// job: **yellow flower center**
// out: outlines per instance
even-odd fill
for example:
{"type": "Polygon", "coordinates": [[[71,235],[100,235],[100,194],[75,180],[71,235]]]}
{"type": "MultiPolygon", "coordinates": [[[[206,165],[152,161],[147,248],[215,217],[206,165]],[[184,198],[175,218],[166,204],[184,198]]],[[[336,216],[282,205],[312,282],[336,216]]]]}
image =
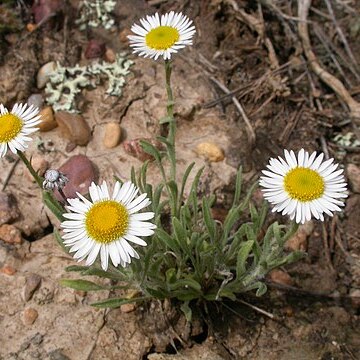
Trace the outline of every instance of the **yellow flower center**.
{"type": "Polygon", "coordinates": [[[319,173],[311,169],[303,167],[297,167],[290,170],[286,175],[284,179],[284,185],[285,189],[291,198],[298,200],[302,202],[306,202],[314,200],[319,198],[324,194],[325,184],[323,178],[319,174],[319,173]]]}
{"type": "Polygon", "coordinates": [[[0,143],[3,143],[8,142],[12,140],[18,135],[21,130],[23,126],[23,121],[18,117],[10,113],[5,115],[0,115],[0,143]]]}
{"type": "Polygon", "coordinates": [[[129,223],[129,214],[125,206],[113,200],[106,200],[95,203],[87,213],[85,220],[85,225],[88,236],[89,236],[96,241],[103,244],[108,244],[122,237],[127,231],[129,223]]]}
{"type": "Polygon", "coordinates": [[[160,26],[154,29],[153,29],[146,35],[145,40],[147,46],[153,49],[158,50],[167,50],[176,43],[179,39],[179,33],[177,29],[169,26],[160,26]]]}

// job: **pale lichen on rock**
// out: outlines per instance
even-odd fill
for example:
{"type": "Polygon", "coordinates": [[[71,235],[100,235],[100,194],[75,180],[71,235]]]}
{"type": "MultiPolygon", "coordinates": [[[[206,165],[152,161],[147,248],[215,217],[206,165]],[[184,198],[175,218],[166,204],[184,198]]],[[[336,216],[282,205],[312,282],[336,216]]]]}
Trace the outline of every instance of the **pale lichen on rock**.
{"type": "Polygon", "coordinates": [[[52,106],[55,111],[79,112],[75,105],[76,96],[83,88],[88,87],[95,88],[103,78],[107,78],[108,82],[106,93],[111,96],[121,96],[122,92],[122,88],[126,82],[125,78],[130,72],[129,68],[134,62],[127,59],[124,54],[117,54],[115,62],[111,63],[105,62],[96,62],[86,66],[63,67],[58,63],[55,71],[51,73],[45,91],[47,95],[47,103],[52,106]]]}
{"type": "Polygon", "coordinates": [[[116,1],[112,0],[95,0],[91,1],[87,0],[83,0],[80,4],[79,13],[80,11],[80,18],[76,20],[76,24],[79,25],[79,30],[84,30],[89,27],[94,27],[92,28],[101,27],[109,29],[113,26],[115,22],[111,14],[114,9],[116,5],[116,1]]]}

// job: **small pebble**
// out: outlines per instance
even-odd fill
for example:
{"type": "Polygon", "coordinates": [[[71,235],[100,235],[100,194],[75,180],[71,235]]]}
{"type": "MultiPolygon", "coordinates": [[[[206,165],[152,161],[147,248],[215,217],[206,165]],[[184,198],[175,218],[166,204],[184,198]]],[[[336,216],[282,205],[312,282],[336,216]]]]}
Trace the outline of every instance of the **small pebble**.
{"type": "Polygon", "coordinates": [[[122,304],[120,307],[121,312],[125,313],[129,313],[135,310],[136,308],[135,304],[131,303],[127,303],[129,304],[122,304]]]}
{"type": "Polygon", "coordinates": [[[10,265],[4,265],[0,270],[1,273],[11,276],[15,274],[16,273],[16,269],[14,268],[10,265]]]}
{"type": "Polygon", "coordinates": [[[63,111],[55,112],[55,118],[57,122],[63,136],[64,137],[77,145],[85,146],[90,141],[91,135],[91,130],[89,126],[85,120],[82,115],[74,114],[63,111]]]}
{"type": "Polygon", "coordinates": [[[34,293],[39,287],[41,283],[41,278],[42,277],[37,274],[31,274],[26,277],[26,281],[24,287],[23,286],[22,296],[23,300],[27,302],[31,299],[34,293]]]}
{"type": "Polygon", "coordinates": [[[358,193],[360,193],[360,167],[354,164],[348,164],[346,170],[347,175],[349,180],[350,186],[353,192],[358,193]]]}
{"type": "Polygon", "coordinates": [[[85,58],[88,59],[100,58],[101,57],[105,54],[106,48],[105,43],[99,41],[94,39],[90,40],[85,51],[85,58]]]}
{"type": "Polygon", "coordinates": [[[11,194],[6,193],[4,192],[0,192],[0,225],[2,225],[6,223],[10,223],[16,220],[20,217],[20,212],[17,205],[16,198],[11,194]]]}
{"type": "Polygon", "coordinates": [[[23,323],[26,325],[31,325],[35,322],[38,317],[38,311],[32,308],[26,308],[23,313],[23,323]]]}
{"type": "Polygon", "coordinates": [[[296,233],[286,242],[285,247],[287,250],[296,251],[300,250],[301,251],[306,251],[307,249],[307,241],[308,237],[312,234],[314,228],[314,224],[312,221],[308,221],[304,224],[300,225],[296,233]]]}
{"type": "Polygon", "coordinates": [[[130,29],[126,28],[122,30],[119,35],[119,39],[122,43],[127,44],[128,44],[129,40],[127,36],[129,35],[133,35],[130,29]]]}
{"type": "Polygon", "coordinates": [[[105,54],[105,60],[110,63],[114,63],[116,59],[116,53],[111,48],[107,48],[105,54]]]}
{"type": "Polygon", "coordinates": [[[27,31],[31,32],[30,33],[34,31],[35,29],[36,31],[37,25],[32,23],[28,23],[26,26],[27,31]]]}
{"type": "Polygon", "coordinates": [[[55,120],[53,111],[51,106],[46,106],[41,110],[39,114],[41,117],[41,122],[38,126],[40,131],[42,132],[46,132],[51,130],[57,127],[58,125],[56,121],[55,120]]]}
{"type": "Polygon", "coordinates": [[[21,244],[23,240],[21,234],[20,230],[13,225],[5,224],[1,226],[0,227],[0,239],[7,243],[12,244],[21,244]]]}
{"type": "Polygon", "coordinates": [[[143,162],[147,160],[154,160],[154,158],[150,155],[144,151],[141,145],[141,141],[143,140],[151,144],[159,150],[161,150],[163,147],[162,143],[158,141],[153,139],[142,138],[138,138],[132,140],[124,141],[123,145],[125,152],[132,156],[136,157],[138,159],[143,162]]]}
{"type": "Polygon", "coordinates": [[[44,100],[41,94],[33,94],[28,98],[27,103],[27,105],[30,106],[32,105],[40,110],[43,106],[44,102],[44,100]]]}
{"type": "Polygon", "coordinates": [[[281,270],[277,269],[273,270],[269,273],[270,280],[276,283],[289,286],[293,285],[293,281],[289,274],[281,270]]]}
{"type": "Polygon", "coordinates": [[[105,147],[110,149],[115,147],[120,143],[121,137],[121,128],[119,124],[117,123],[107,123],[105,126],[105,133],[103,139],[103,143],[105,147]]]}
{"type": "Polygon", "coordinates": [[[204,142],[197,145],[196,150],[195,150],[197,154],[203,156],[208,160],[211,162],[219,162],[223,160],[224,158],[224,153],[222,149],[216,144],[211,142],[204,142]]]}
{"type": "Polygon", "coordinates": [[[57,67],[56,63],[52,61],[53,62],[49,62],[43,65],[38,72],[37,77],[37,85],[38,89],[40,89],[44,88],[46,84],[49,79],[50,74],[55,71],[57,67]]]}

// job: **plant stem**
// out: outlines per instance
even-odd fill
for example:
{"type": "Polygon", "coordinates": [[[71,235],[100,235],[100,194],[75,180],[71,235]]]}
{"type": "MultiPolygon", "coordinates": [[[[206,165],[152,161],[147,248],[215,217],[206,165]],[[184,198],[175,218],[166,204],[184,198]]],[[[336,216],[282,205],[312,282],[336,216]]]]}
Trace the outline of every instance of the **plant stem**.
{"type": "Polygon", "coordinates": [[[58,190],[59,194],[61,195],[64,200],[64,204],[66,205],[70,205],[69,204],[67,200],[67,198],[64,193],[62,189],[59,187],[58,190]]]}
{"type": "MultiPolygon", "coordinates": [[[[63,221],[62,213],[63,214],[65,210],[64,209],[58,201],[54,198],[53,194],[49,192],[43,191],[43,198],[44,202],[46,205],[60,221],[63,221]]],[[[43,178],[39,176],[32,166],[30,162],[26,157],[23,152],[19,151],[18,150],[18,155],[25,165],[33,177],[40,188],[42,191],[43,187],[43,178]]]]}
{"type": "Polygon", "coordinates": [[[42,189],[43,185],[42,186],[43,180],[37,173],[32,166],[30,162],[26,157],[23,152],[19,151],[18,150],[18,155],[19,157],[23,162],[35,180],[41,189],[42,189]]]}
{"type": "Polygon", "coordinates": [[[171,78],[172,64],[170,60],[165,60],[165,68],[166,84],[167,98],[168,96],[167,105],[167,115],[169,126],[169,130],[167,138],[169,142],[169,146],[167,147],[168,151],[168,155],[171,167],[170,174],[171,180],[176,181],[176,161],[175,148],[175,144],[176,124],[174,116],[174,101],[173,96],[170,79],[171,78]]]}

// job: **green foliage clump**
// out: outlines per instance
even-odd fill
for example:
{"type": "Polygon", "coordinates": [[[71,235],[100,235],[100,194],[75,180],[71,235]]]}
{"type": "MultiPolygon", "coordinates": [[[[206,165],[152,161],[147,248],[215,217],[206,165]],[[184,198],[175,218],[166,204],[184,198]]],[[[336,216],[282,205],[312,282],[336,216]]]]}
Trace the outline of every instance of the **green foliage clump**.
{"type": "MultiPolygon", "coordinates": [[[[288,229],[276,222],[264,229],[267,210],[265,203],[259,210],[249,202],[256,183],[242,199],[241,192],[241,169],[238,173],[234,201],[223,223],[214,220],[210,210],[216,200],[214,196],[200,200],[198,194],[198,185],[202,170],[198,171],[192,184],[188,198],[184,200],[184,190],[194,163],[187,168],[180,186],[172,180],[165,182],[169,197],[163,198],[164,184],[154,187],[146,181],[147,164],[144,164],[138,177],[132,170],[132,182],[138,186],[141,192],[146,192],[152,201],[152,210],[155,214],[156,231],[147,247],[138,251],[142,260],[133,262],[126,268],[112,268],[106,273],[96,265],[92,267],[69,267],[67,271],[79,271],[84,275],[95,275],[123,281],[129,285],[127,287],[137,291],[142,295],[134,299],[122,298],[112,298],[92,304],[97,307],[117,307],[125,303],[153,298],[162,299],[177,299],[184,302],[182,309],[190,320],[191,316],[190,301],[218,301],[228,298],[235,301],[237,294],[255,290],[258,297],[262,295],[268,290],[263,280],[266,274],[273,269],[295,261],[304,256],[302,252],[284,253],[284,244],[290,236],[294,234],[296,226],[288,229]],[[246,222],[239,223],[239,218],[249,218],[246,222]]],[[[163,171],[160,152],[149,143],[143,142],[143,148],[154,157],[163,171]]],[[[81,279],[81,290],[92,290],[100,285],[88,281],[85,285],[81,279]]],[[[64,285],[79,289],[78,280],[64,280],[64,285]]]]}

